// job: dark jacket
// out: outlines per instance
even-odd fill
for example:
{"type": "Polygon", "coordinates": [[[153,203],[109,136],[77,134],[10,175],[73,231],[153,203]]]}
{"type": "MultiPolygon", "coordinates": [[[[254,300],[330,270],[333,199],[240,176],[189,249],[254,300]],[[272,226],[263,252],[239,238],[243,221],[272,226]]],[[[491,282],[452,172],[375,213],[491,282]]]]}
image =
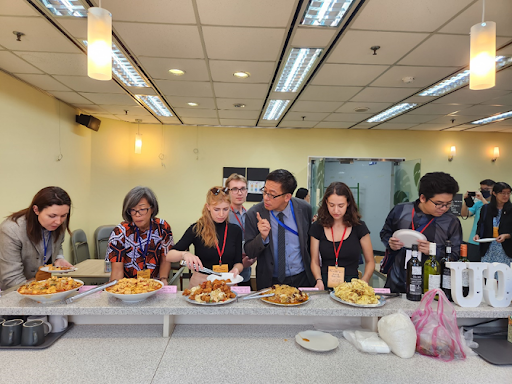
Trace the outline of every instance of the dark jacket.
{"type": "MultiPolygon", "coordinates": [[[[477,225],[476,234],[480,236],[480,238],[493,238],[493,216],[490,204],[486,204],[481,208],[479,221],[477,225]]],[[[498,230],[499,235],[504,234],[512,234],[512,204],[509,203],[504,206],[502,213],[498,230]]],[[[508,239],[501,243],[507,256],[512,258],[512,239],[508,239]]],[[[479,243],[480,256],[483,257],[489,248],[490,243],[479,243]]]]}

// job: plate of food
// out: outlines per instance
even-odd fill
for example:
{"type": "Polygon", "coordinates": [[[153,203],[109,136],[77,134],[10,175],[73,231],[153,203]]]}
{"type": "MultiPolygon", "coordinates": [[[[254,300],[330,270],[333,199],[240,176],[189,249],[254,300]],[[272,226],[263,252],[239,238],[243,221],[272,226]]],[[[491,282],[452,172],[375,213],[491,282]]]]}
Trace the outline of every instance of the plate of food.
{"type": "Polygon", "coordinates": [[[74,267],[76,266],[66,267],[60,267],[52,265],[48,265],[41,268],[41,271],[53,274],[56,273],[64,273],[73,272],[77,270],[78,268],[74,267]]]}
{"type": "Polygon", "coordinates": [[[232,286],[239,283],[243,281],[243,277],[241,275],[237,275],[235,278],[233,273],[222,273],[222,276],[212,275],[207,276],[207,281],[212,281],[216,280],[225,281],[227,286],[232,286]]]}
{"type": "Polygon", "coordinates": [[[408,248],[412,248],[413,243],[414,244],[418,244],[417,240],[427,240],[427,238],[421,233],[417,231],[410,229],[402,229],[395,231],[392,236],[393,237],[399,239],[404,245],[404,247],[408,248]]]}
{"type": "Polygon", "coordinates": [[[193,287],[184,291],[182,295],[185,296],[185,300],[190,303],[209,306],[214,305],[221,305],[231,303],[237,299],[237,294],[231,290],[224,280],[216,280],[214,281],[207,281],[198,286],[193,287]]]}
{"type": "Polygon", "coordinates": [[[260,299],[267,303],[279,306],[297,306],[305,304],[309,301],[309,296],[307,293],[303,292],[296,288],[286,285],[274,285],[268,290],[261,293],[264,294],[274,294],[274,296],[266,297],[260,299]]]}
{"type": "Polygon", "coordinates": [[[153,295],[165,285],[158,280],[143,278],[123,278],[118,281],[118,283],[105,289],[108,295],[119,299],[126,303],[135,303],[146,299],[153,295]]]}
{"type": "Polygon", "coordinates": [[[84,285],[83,281],[77,279],[73,279],[69,277],[58,277],[52,276],[51,278],[44,280],[30,282],[18,288],[17,292],[22,296],[41,303],[49,303],[64,300],[74,292],[84,285]]]}
{"type": "Polygon", "coordinates": [[[314,330],[306,330],[298,333],[295,337],[296,342],[301,346],[309,350],[319,352],[323,352],[330,351],[338,347],[339,343],[339,339],[335,337],[328,333],[323,332],[314,330]]]}
{"type": "Polygon", "coordinates": [[[485,243],[492,242],[496,240],[496,238],[484,238],[476,240],[475,239],[476,242],[481,243],[485,243]]]}
{"type": "Polygon", "coordinates": [[[374,290],[365,281],[358,279],[352,279],[351,283],[346,282],[342,283],[336,287],[330,293],[331,298],[341,303],[357,307],[372,308],[380,307],[386,304],[385,299],[375,294],[374,290]]]}

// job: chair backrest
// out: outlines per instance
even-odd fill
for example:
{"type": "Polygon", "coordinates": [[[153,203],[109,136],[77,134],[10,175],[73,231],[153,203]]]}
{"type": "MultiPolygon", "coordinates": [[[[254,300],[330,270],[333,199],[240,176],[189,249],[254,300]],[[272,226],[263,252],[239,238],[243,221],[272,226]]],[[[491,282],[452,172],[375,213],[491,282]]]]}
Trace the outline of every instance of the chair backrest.
{"type": "Polygon", "coordinates": [[[95,243],[95,257],[98,259],[105,259],[108,243],[109,238],[112,231],[115,227],[114,225],[105,225],[97,228],[94,233],[95,243]]]}
{"type": "Polygon", "coordinates": [[[85,260],[90,258],[89,248],[86,235],[84,231],[80,229],[76,229],[78,230],[73,231],[71,235],[71,240],[74,262],[75,265],[85,260]]]}

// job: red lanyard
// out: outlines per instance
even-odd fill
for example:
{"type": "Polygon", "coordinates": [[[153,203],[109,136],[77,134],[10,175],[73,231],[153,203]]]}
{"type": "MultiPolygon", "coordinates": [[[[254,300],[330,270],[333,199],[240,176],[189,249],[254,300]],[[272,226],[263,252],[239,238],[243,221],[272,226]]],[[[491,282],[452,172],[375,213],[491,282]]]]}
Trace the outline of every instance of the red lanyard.
{"type": "Polygon", "coordinates": [[[339,254],[344,238],[347,228],[345,225],[344,231],[338,248],[337,250],[335,244],[333,228],[331,227],[332,238],[333,242],[333,246],[335,254],[336,259],[335,266],[338,267],[338,258],[339,254]]]}
{"type": "MultiPolygon", "coordinates": [[[[412,230],[415,230],[415,228],[413,220],[415,212],[415,210],[413,207],[412,212],[411,220],[412,224],[412,230]]],[[[425,226],[420,232],[421,233],[423,233],[425,230],[432,222],[435,218],[432,218],[425,226]]]]}
{"type": "Polygon", "coordinates": [[[219,257],[219,265],[222,265],[222,256],[224,252],[226,243],[227,233],[228,224],[226,223],[225,222],[225,227],[224,240],[223,244],[222,251],[220,249],[217,240],[216,243],[215,242],[218,251],[219,257]]]}
{"type": "MultiPolygon", "coordinates": [[[[240,226],[243,232],[245,233],[245,230],[243,224],[238,217],[238,216],[234,210],[232,206],[231,208],[231,212],[232,211],[240,226]]],[[[242,208],[242,213],[245,208],[243,206],[242,208]]]]}

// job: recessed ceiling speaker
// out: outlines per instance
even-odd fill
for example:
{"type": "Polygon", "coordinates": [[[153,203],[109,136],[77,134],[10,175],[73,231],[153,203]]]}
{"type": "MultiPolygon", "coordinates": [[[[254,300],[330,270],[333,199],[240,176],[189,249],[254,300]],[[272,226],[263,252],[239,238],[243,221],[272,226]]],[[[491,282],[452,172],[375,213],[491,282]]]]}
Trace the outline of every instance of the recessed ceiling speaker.
{"type": "Polygon", "coordinates": [[[87,128],[91,129],[98,132],[101,122],[100,120],[90,115],[85,115],[81,114],[76,116],[76,122],[87,127],[87,128]]]}

